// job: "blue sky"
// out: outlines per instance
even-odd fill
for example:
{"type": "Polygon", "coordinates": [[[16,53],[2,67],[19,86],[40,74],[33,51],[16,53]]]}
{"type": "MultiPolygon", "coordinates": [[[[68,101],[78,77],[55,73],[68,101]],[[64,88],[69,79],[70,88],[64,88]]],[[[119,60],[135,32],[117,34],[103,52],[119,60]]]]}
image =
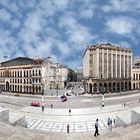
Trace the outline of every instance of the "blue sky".
{"type": "Polygon", "coordinates": [[[33,58],[36,56],[42,57],[46,57],[50,56],[54,58],[55,62],[63,63],[73,68],[75,68],[82,65],[82,56],[85,49],[87,45],[99,43],[105,43],[109,42],[118,45],[122,47],[127,47],[132,49],[134,55],[140,55],[140,4],[139,0],[0,0],[0,59],[2,60],[4,56],[8,56],[9,59],[14,58],[20,56],[27,56],[33,58]]]}

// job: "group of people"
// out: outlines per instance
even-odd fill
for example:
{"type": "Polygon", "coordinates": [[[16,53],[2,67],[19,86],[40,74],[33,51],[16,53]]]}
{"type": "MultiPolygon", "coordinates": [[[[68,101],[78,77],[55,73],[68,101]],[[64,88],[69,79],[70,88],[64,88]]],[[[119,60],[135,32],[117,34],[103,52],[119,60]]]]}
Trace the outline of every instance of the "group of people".
{"type": "MultiPolygon", "coordinates": [[[[42,105],[42,112],[44,112],[44,105],[42,105]]],[[[51,110],[53,108],[53,104],[51,104],[51,110]]]]}
{"type": "MultiPolygon", "coordinates": [[[[115,118],[112,123],[112,120],[109,116],[107,122],[108,128],[108,129],[111,133],[113,126],[113,122],[114,124],[115,126],[115,118]]],[[[99,126],[98,119],[96,119],[95,126],[95,131],[94,136],[97,137],[95,136],[99,135],[99,131],[98,130],[99,126]]]]}

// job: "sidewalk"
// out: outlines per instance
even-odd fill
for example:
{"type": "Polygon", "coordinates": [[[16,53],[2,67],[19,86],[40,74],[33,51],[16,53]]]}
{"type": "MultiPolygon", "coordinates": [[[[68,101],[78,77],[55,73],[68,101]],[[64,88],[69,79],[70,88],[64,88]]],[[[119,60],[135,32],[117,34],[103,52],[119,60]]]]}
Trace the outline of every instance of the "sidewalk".
{"type": "MultiPolygon", "coordinates": [[[[49,108],[45,108],[44,112],[43,113],[43,114],[57,116],[69,116],[84,115],[95,115],[99,114],[108,113],[120,111],[128,109],[126,108],[128,107],[123,108],[125,107],[122,107],[122,105],[115,105],[113,106],[109,106],[101,108],[102,107],[87,108],[71,109],[71,113],[69,113],[69,109],[60,109],[52,108],[54,109],[49,108]]],[[[28,106],[30,107],[26,107],[20,110],[21,112],[25,112],[32,113],[42,114],[42,112],[41,107],[34,107],[28,106]]]]}
{"type": "MultiPolygon", "coordinates": [[[[129,91],[117,93],[105,93],[104,95],[105,97],[109,97],[122,96],[122,95],[125,96],[125,95],[138,94],[140,93],[140,90],[134,90],[132,91],[131,91],[127,92],[129,91]]],[[[94,95],[88,94],[85,94],[81,95],[77,95],[77,97],[92,97],[97,98],[102,96],[102,94],[92,94],[94,95]]],[[[31,97],[36,98],[40,98],[43,96],[41,95],[25,94],[21,93],[20,95],[19,93],[19,96],[24,97],[28,97],[33,98],[31,97]]],[[[52,98],[58,98],[62,95],[55,96],[57,95],[52,95],[54,96],[50,95],[44,94],[44,96],[52,98]]],[[[8,93],[10,92],[2,92],[2,94],[10,95],[14,95],[16,93],[10,93],[12,92],[8,93]]],[[[69,96],[72,97],[76,97],[74,96],[69,96]]]]}

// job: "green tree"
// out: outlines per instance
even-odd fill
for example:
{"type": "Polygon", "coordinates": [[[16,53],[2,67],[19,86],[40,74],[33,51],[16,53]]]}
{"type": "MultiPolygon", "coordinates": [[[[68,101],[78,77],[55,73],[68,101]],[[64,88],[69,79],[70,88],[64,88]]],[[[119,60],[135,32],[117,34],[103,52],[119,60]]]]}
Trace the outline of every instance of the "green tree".
{"type": "Polygon", "coordinates": [[[75,71],[70,68],[69,67],[68,80],[69,81],[75,81],[76,77],[76,75],[75,71]]]}

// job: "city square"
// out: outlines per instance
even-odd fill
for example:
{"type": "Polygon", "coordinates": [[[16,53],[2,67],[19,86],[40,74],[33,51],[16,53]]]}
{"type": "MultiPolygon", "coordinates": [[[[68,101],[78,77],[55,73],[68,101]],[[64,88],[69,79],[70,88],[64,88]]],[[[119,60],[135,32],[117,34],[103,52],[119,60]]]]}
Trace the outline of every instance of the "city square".
{"type": "Polygon", "coordinates": [[[140,22],[139,18],[140,12],[139,13],[140,2],[137,0],[109,0],[107,1],[97,0],[19,0],[1,0],[0,3],[0,92],[0,140],[63,140],[89,140],[93,139],[102,140],[140,140],[140,51],[139,46],[140,42],[139,38],[140,34],[139,26],[140,22]]]}

